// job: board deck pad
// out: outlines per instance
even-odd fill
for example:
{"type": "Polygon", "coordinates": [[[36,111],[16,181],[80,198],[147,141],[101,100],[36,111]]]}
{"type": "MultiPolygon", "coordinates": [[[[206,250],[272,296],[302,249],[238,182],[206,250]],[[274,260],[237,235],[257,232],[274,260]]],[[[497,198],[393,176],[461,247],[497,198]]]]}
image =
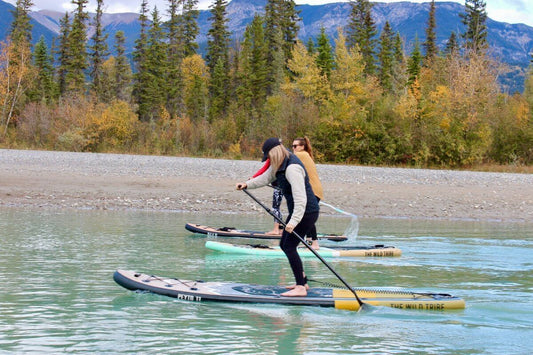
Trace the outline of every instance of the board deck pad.
{"type": "MultiPolygon", "coordinates": [[[[219,228],[202,225],[200,224],[186,223],[185,228],[191,232],[198,234],[202,234],[213,237],[237,237],[244,238],[267,239],[275,239],[279,240],[282,236],[278,235],[270,235],[263,231],[243,230],[232,227],[221,227],[219,228]]],[[[348,239],[346,236],[329,234],[318,233],[318,239],[325,239],[333,241],[345,241],[348,239]]]]}
{"type": "MultiPolygon", "coordinates": [[[[261,296],[277,297],[281,297],[280,294],[287,291],[286,287],[280,286],[251,285],[238,285],[232,287],[233,290],[250,295],[261,296]]],[[[330,288],[310,288],[308,292],[306,297],[311,298],[332,298],[332,293],[330,288]]]]}
{"type": "MultiPolygon", "coordinates": [[[[116,270],[113,276],[116,283],[127,289],[134,291],[150,292],[183,300],[200,302],[209,301],[250,303],[272,303],[277,304],[334,307],[338,309],[353,310],[358,310],[360,306],[352,292],[346,289],[322,287],[318,288],[310,288],[306,297],[285,297],[280,294],[287,291],[286,287],[226,282],[206,282],[199,280],[186,280],[175,278],[162,277],[125,270],[116,270]]],[[[465,303],[463,299],[442,293],[415,292],[401,289],[355,288],[356,293],[363,303],[375,306],[384,306],[403,309],[430,310],[436,310],[465,309],[465,303]]]]}
{"type": "MultiPolygon", "coordinates": [[[[400,249],[392,246],[377,245],[371,246],[330,246],[326,247],[322,246],[316,251],[321,257],[394,257],[401,256],[402,253],[400,249]]],[[[278,246],[274,247],[261,244],[234,244],[208,240],[205,244],[206,248],[220,252],[245,255],[250,255],[270,257],[285,257],[284,253],[278,246]]],[[[298,248],[298,252],[301,257],[316,257],[305,245],[298,248]]]]}

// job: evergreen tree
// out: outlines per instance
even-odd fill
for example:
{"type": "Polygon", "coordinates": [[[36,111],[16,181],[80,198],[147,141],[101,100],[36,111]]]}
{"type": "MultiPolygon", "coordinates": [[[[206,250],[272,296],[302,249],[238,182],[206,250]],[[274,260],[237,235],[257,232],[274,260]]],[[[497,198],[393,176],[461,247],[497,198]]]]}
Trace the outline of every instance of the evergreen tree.
{"type": "Polygon", "coordinates": [[[72,0],[72,4],[76,5],[76,10],[74,11],[74,15],[68,39],[68,66],[66,76],[66,86],[68,91],[75,95],[85,93],[85,72],[88,68],[86,44],[87,46],[86,22],[89,17],[85,9],[88,0],[72,0]]]}
{"type": "Polygon", "coordinates": [[[219,58],[212,72],[209,90],[211,102],[210,101],[209,121],[211,122],[217,118],[223,117],[229,104],[229,95],[227,91],[229,78],[227,69],[227,65],[222,57],[219,58]]]}
{"type": "Polygon", "coordinates": [[[11,27],[9,35],[11,41],[14,45],[16,51],[21,46],[31,46],[32,36],[32,30],[33,26],[30,21],[30,17],[29,14],[30,10],[33,5],[33,0],[17,0],[16,5],[14,10],[10,10],[13,16],[13,20],[11,24],[11,27]]]}
{"type": "Polygon", "coordinates": [[[282,82],[276,81],[280,79],[280,73],[284,73],[286,65],[286,57],[283,50],[283,36],[281,27],[279,21],[279,1],[272,0],[268,0],[265,9],[265,33],[268,50],[267,57],[267,61],[269,76],[271,78],[269,86],[267,89],[267,96],[277,91],[282,82]],[[278,76],[274,74],[278,72],[278,76]]]}
{"type": "Polygon", "coordinates": [[[399,31],[394,38],[393,47],[393,55],[394,59],[392,71],[392,81],[393,85],[392,90],[394,93],[398,93],[402,89],[404,88],[407,80],[406,75],[405,61],[405,57],[403,49],[403,44],[399,31]]]}
{"type": "Polygon", "coordinates": [[[169,0],[169,19],[166,24],[168,36],[168,71],[167,82],[168,88],[167,109],[171,116],[181,115],[184,107],[183,84],[182,71],[181,66],[184,58],[195,54],[198,47],[196,40],[199,30],[197,22],[199,12],[196,8],[198,0],[169,0]]]}
{"type": "Polygon", "coordinates": [[[280,23],[280,27],[282,31],[283,37],[283,50],[286,58],[289,59],[291,58],[292,52],[297,39],[297,35],[299,30],[298,21],[300,21],[299,15],[300,11],[296,10],[296,3],[292,0],[281,0],[280,3],[280,18],[279,16],[280,23]]]}
{"type": "Polygon", "coordinates": [[[411,86],[417,79],[419,75],[421,70],[422,60],[422,55],[420,49],[420,45],[418,39],[419,38],[415,38],[415,45],[407,64],[408,84],[411,86]]]}
{"type": "Polygon", "coordinates": [[[229,39],[230,34],[227,28],[227,23],[228,21],[226,9],[227,5],[227,0],[215,0],[213,4],[210,6],[211,17],[210,15],[211,26],[208,32],[208,47],[206,59],[211,72],[214,72],[214,68],[221,61],[225,67],[228,63],[229,39]]]}
{"type": "Polygon", "coordinates": [[[94,25],[95,31],[91,39],[92,43],[89,48],[90,52],[89,55],[91,66],[90,76],[92,81],[92,89],[96,96],[96,97],[101,98],[103,93],[102,86],[103,63],[108,55],[109,55],[107,43],[108,34],[104,34],[102,22],[103,8],[103,0],[97,0],[97,7],[96,14],[94,18],[94,25]]]}
{"type": "Polygon", "coordinates": [[[435,15],[436,9],[434,0],[432,0],[430,6],[428,22],[426,29],[426,39],[423,45],[425,49],[425,55],[424,57],[425,65],[429,65],[434,59],[438,53],[438,49],[436,43],[436,35],[435,31],[436,27],[436,19],[435,15]]]}
{"type": "Polygon", "coordinates": [[[227,4],[227,0],[215,0],[211,7],[211,26],[208,32],[207,64],[210,69],[211,79],[210,91],[211,101],[211,105],[210,118],[218,117],[226,112],[229,102],[229,94],[227,90],[229,83],[229,38],[230,34],[227,28],[227,15],[226,10],[227,4]]]}
{"type": "Polygon", "coordinates": [[[180,12],[180,9],[183,10],[183,2],[186,0],[168,0],[169,6],[168,10],[169,20],[165,23],[168,39],[168,49],[169,57],[174,58],[169,62],[178,64],[183,58],[185,56],[183,48],[184,44],[183,31],[183,24],[182,26],[183,17],[180,12]]]}
{"type": "MultiPolygon", "coordinates": [[[[272,51],[272,48],[267,44],[269,50],[267,56],[269,84],[267,91],[267,95],[280,93],[279,92],[284,81],[286,76],[287,70],[287,58],[282,50],[272,51]]],[[[278,43],[282,43],[282,34],[280,30],[276,30],[274,38],[274,42],[278,43]]],[[[267,36],[267,33],[264,34],[267,36]]]]}
{"type": "Polygon", "coordinates": [[[265,39],[264,26],[264,18],[258,15],[256,15],[251,23],[247,26],[239,55],[239,79],[240,85],[237,90],[238,95],[241,106],[249,113],[249,117],[253,119],[254,113],[261,110],[266,100],[267,89],[269,84],[267,61],[268,49],[265,39]]]}
{"type": "Polygon", "coordinates": [[[378,57],[380,64],[378,71],[378,77],[380,81],[381,85],[385,91],[391,91],[393,86],[393,70],[395,58],[394,47],[394,34],[390,25],[388,21],[386,21],[380,37],[380,49],[378,53],[378,57]]]}
{"type": "Polygon", "coordinates": [[[110,56],[102,65],[101,91],[99,98],[102,102],[109,103],[113,106],[122,104],[115,102],[117,100],[122,102],[127,105],[131,104],[131,84],[132,74],[128,59],[125,55],[125,40],[123,31],[117,31],[115,34],[115,42],[114,46],[117,57],[110,56]]]}
{"type": "Polygon", "coordinates": [[[273,46],[272,50],[283,50],[285,58],[289,59],[296,40],[299,27],[297,23],[300,19],[298,15],[299,11],[296,10],[296,6],[293,0],[267,0],[267,4],[265,6],[265,16],[267,40],[273,46]],[[276,44],[276,31],[281,31],[281,42],[276,44]]]}
{"type": "Polygon", "coordinates": [[[67,74],[69,70],[70,60],[69,43],[69,39],[71,27],[70,20],[68,12],[67,11],[60,21],[60,32],[58,38],[58,45],[55,51],[57,58],[58,63],[57,68],[57,84],[60,96],[66,94],[67,86],[67,74]]]}
{"type": "Polygon", "coordinates": [[[333,69],[334,64],[332,48],[328,37],[326,34],[325,29],[322,25],[319,35],[317,39],[317,50],[318,54],[317,59],[317,64],[321,71],[321,75],[325,75],[329,78],[333,69]]]}
{"type": "Polygon", "coordinates": [[[167,95],[167,84],[166,79],[168,71],[166,56],[167,48],[165,41],[165,36],[157,7],[154,7],[152,14],[152,19],[148,37],[147,56],[147,63],[146,68],[149,80],[146,88],[148,96],[146,102],[150,119],[158,119],[166,103],[167,95]]]}
{"type": "Polygon", "coordinates": [[[465,0],[465,13],[460,14],[463,23],[466,27],[466,32],[461,35],[465,40],[465,46],[467,50],[475,52],[485,51],[488,47],[487,36],[487,32],[486,19],[487,21],[486,4],[484,0],[465,0]]]}
{"type": "Polygon", "coordinates": [[[125,37],[123,31],[117,31],[115,34],[115,46],[114,46],[116,54],[114,71],[115,79],[114,81],[115,85],[114,92],[117,99],[122,100],[128,102],[131,100],[131,88],[130,88],[132,76],[130,64],[128,59],[125,54],[125,37]]]}
{"type": "Polygon", "coordinates": [[[457,37],[455,32],[453,31],[452,31],[446,45],[445,52],[447,55],[451,55],[458,52],[459,48],[459,45],[457,41],[457,37]]]}
{"type": "Polygon", "coordinates": [[[196,42],[196,38],[199,32],[199,29],[197,20],[199,15],[199,11],[197,7],[198,0],[185,0],[183,7],[183,32],[184,46],[185,56],[189,56],[195,54],[198,49],[198,43],[196,42]]]}
{"type": "Polygon", "coordinates": [[[140,31],[139,36],[135,42],[135,49],[133,55],[135,70],[134,79],[133,96],[138,106],[138,110],[139,120],[146,121],[150,119],[150,99],[148,89],[151,78],[148,71],[148,32],[149,28],[148,11],[148,4],[147,0],[142,0],[139,18],[140,26],[140,31]]]}
{"type": "Polygon", "coordinates": [[[178,12],[183,6],[183,0],[169,0],[169,10],[168,8],[169,19],[166,23],[168,40],[168,75],[167,79],[168,87],[168,94],[166,107],[172,117],[179,115],[183,109],[183,82],[181,74],[181,65],[185,55],[185,50],[183,28],[183,16],[178,12]]]}
{"type": "Polygon", "coordinates": [[[49,53],[48,48],[42,35],[34,48],[34,63],[37,73],[33,91],[31,96],[34,101],[44,101],[48,103],[57,97],[57,91],[54,79],[54,70],[52,57],[49,53]]]}
{"type": "Polygon", "coordinates": [[[402,41],[401,37],[399,32],[397,32],[395,37],[394,40],[393,48],[395,61],[400,64],[403,64],[405,59],[404,56],[402,41]]]}
{"type": "Polygon", "coordinates": [[[142,69],[141,65],[144,65],[147,59],[147,53],[146,55],[148,44],[148,33],[149,27],[148,12],[149,14],[148,1],[146,0],[142,0],[140,13],[139,18],[140,27],[139,36],[135,42],[135,49],[133,55],[134,61],[136,64],[136,70],[138,73],[142,69]]]}
{"type": "Polygon", "coordinates": [[[278,91],[283,79],[286,68],[287,62],[291,57],[294,46],[296,42],[297,33],[299,29],[297,23],[299,20],[298,14],[300,13],[296,9],[294,1],[290,0],[268,0],[265,9],[265,33],[269,51],[267,61],[269,69],[270,84],[268,90],[268,95],[278,91]]]}
{"type": "Polygon", "coordinates": [[[376,27],[372,17],[371,12],[373,5],[367,0],[357,0],[354,2],[350,1],[351,9],[350,16],[348,21],[347,30],[347,39],[348,47],[352,48],[359,45],[359,50],[363,56],[365,64],[365,73],[372,76],[375,72],[375,53],[376,41],[375,37],[377,33],[376,27]]]}
{"type": "Polygon", "coordinates": [[[309,37],[306,46],[307,50],[310,55],[314,54],[316,50],[314,41],[312,37],[309,37]]]}

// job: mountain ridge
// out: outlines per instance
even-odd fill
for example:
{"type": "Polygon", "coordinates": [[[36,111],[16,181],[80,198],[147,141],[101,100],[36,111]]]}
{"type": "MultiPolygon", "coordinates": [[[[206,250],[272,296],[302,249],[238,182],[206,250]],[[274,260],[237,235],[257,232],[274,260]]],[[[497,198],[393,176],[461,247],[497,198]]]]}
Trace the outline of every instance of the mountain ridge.
{"type": "MultiPolygon", "coordinates": [[[[522,88],[525,73],[530,61],[533,50],[533,27],[523,24],[512,24],[495,21],[489,18],[486,23],[491,54],[497,59],[510,66],[511,72],[509,78],[522,84],[516,85],[507,83],[507,87],[522,88]]],[[[390,3],[373,2],[372,15],[379,33],[387,20],[395,32],[399,32],[404,42],[405,51],[408,56],[417,37],[421,44],[425,39],[425,32],[429,14],[430,2],[416,3],[406,1],[390,3]]],[[[298,37],[305,42],[309,37],[316,37],[323,25],[327,34],[330,38],[336,38],[338,27],[345,28],[351,8],[350,3],[340,2],[320,5],[297,5],[301,18],[298,37]]],[[[232,0],[227,5],[228,28],[234,39],[240,40],[246,28],[256,13],[264,13],[265,0],[232,0]]],[[[464,6],[455,2],[436,2],[436,41],[440,49],[444,48],[452,30],[459,34],[465,31],[459,15],[464,11],[464,6]]],[[[124,31],[126,39],[126,52],[131,53],[140,29],[137,13],[103,14],[104,31],[109,34],[108,45],[111,50],[114,44],[114,33],[119,30],[124,31]]],[[[65,13],[48,10],[39,10],[30,14],[34,28],[33,38],[35,42],[43,34],[49,46],[59,31],[59,22],[65,13]]],[[[206,47],[207,40],[207,32],[210,26],[210,10],[200,10],[198,20],[200,31],[197,41],[201,49],[206,47]]],[[[10,27],[10,19],[0,20],[0,39],[4,39],[10,27]]],[[[15,7],[0,0],[0,12],[9,7],[15,7]]],[[[92,33],[92,28],[89,28],[89,37],[92,33]]],[[[160,10],[161,14],[167,12],[160,10]]]]}

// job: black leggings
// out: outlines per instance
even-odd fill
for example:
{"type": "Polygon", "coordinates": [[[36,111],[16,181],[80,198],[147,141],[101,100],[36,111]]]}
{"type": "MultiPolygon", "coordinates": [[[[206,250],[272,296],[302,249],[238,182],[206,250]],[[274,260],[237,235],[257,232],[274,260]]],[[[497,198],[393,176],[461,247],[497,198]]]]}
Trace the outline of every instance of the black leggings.
{"type": "MultiPolygon", "coordinates": [[[[280,242],[280,246],[286,255],[287,257],[294,275],[297,285],[305,285],[303,265],[300,257],[297,251],[297,248],[300,241],[294,234],[290,234],[283,230],[282,236],[280,242]]],[[[311,213],[305,213],[303,218],[294,230],[301,238],[305,237],[318,219],[319,211],[311,213]]],[[[287,222],[290,220],[291,216],[289,215],[287,222]]]]}
{"type": "MultiPolygon", "coordinates": [[[[315,223],[313,223],[313,225],[310,229],[306,236],[307,238],[311,238],[311,240],[318,240],[317,232],[315,223]]],[[[316,196],[317,202],[320,202],[320,198],[316,196]]]]}

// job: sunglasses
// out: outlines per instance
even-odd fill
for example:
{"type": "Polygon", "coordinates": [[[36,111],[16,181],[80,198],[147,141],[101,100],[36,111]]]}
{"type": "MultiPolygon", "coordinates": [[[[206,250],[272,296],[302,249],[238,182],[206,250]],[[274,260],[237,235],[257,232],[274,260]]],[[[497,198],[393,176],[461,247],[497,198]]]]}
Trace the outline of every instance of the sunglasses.
{"type": "Polygon", "coordinates": [[[294,149],[299,146],[302,146],[298,144],[299,145],[294,145],[293,143],[292,148],[294,149]]]}

